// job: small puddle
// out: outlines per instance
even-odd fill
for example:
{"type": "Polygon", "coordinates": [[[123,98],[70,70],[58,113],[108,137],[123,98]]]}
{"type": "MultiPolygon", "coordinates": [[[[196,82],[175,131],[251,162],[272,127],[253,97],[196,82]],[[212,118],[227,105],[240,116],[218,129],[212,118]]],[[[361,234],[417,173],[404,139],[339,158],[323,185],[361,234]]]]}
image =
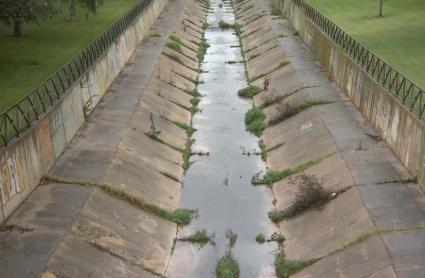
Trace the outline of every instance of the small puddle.
{"type": "Polygon", "coordinates": [[[260,156],[251,154],[249,157],[245,152],[259,152],[258,141],[259,139],[245,130],[244,113],[252,107],[252,101],[243,99],[237,96],[238,90],[247,87],[244,63],[226,63],[227,61],[243,61],[239,46],[239,41],[233,30],[222,30],[217,26],[220,19],[233,24],[235,19],[233,9],[220,0],[211,0],[211,6],[215,11],[208,16],[209,28],[206,29],[205,37],[210,45],[202,66],[203,72],[199,79],[204,82],[197,87],[203,96],[199,105],[201,112],[194,115],[193,124],[197,131],[193,137],[196,141],[193,146],[193,151],[209,152],[209,156],[192,156],[191,161],[195,163],[187,171],[184,182],[181,203],[181,207],[197,209],[200,215],[187,226],[180,229],[177,237],[181,238],[192,234],[198,230],[206,229],[208,233],[215,233],[215,245],[209,244],[201,248],[188,242],[177,241],[167,272],[167,277],[215,277],[216,262],[226,253],[228,243],[226,233],[229,228],[238,235],[236,243],[231,252],[240,265],[240,277],[274,277],[274,256],[278,245],[272,242],[260,244],[255,241],[256,237],[260,232],[268,238],[277,230],[266,215],[273,207],[272,203],[273,197],[271,191],[265,187],[254,187],[250,181],[254,174],[266,168],[260,156]]]}

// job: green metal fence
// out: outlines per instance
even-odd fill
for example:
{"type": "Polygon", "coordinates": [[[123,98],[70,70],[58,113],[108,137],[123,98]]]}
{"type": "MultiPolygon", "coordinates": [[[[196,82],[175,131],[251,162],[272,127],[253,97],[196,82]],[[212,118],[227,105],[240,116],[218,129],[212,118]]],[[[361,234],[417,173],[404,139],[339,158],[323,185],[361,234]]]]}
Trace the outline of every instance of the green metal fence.
{"type": "Polygon", "coordinates": [[[315,25],[335,43],[341,47],[347,54],[381,85],[397,98],[421,119],[425,119],[425,91],[422,89],[389,65],[376,55],[345,32],[334,23],[323,15],[304,0],[292,0],[315,25]]]}

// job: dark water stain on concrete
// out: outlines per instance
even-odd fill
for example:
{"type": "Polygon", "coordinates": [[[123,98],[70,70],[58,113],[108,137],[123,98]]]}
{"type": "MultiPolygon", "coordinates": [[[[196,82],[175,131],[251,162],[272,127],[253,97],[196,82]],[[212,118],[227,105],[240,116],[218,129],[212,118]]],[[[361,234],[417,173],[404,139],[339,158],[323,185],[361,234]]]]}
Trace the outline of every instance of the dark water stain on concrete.
{"type": "Polygon", "coordinates": [[[203,111],[194,115],[193,124],[197,131],[194,135],[195,143],[192,150],[209,152],[210,156],[192,156],[193,163],[185,176],[181,207],[194,208],[198,209],[199,215],[189,226],[181,229],[178,234],[179,238],[192,234],[197,230],[206,229],[210,233],[215,233],[215,245],[208,245],[200,249],[190,243],[178,241],[168,268],[167,277],[215,277],[215,267],[217,262],[224,254],[227,247],[226,231],[230,229],[239,235],[232,252],[239,263],[242,277],[274,277],[274,253],[277,248],[275,243],[258,244],[255,240],[257,234],[262,233],[268,238],[276,230],[267,217],[267,212],[272,209],[272,195],[269,189],[262,187],[253,187],[250,182],[252,176],[266,167],[259,156],[243,154],[243,148],[247,152],[259,151],[258,138],[244,130],[244,114],[252,105],[252,101],[239,98],[236,91],[247,86],[244,64],[240,63],[226,64],[227,61],[243,61],[239,48],[231,47],[239,44],[239,40],[232,30],[222,30],[217,27],[219,21],[234,22],[234,13],[230,7],[219,7],[221,0],[216,0],[211,2],[214,12],[209,15],[208,21],[210,26],[206,31],[205,36],[210,45],[202,68],[205,72],[199,78],[205,82],[199,85],[198,90],[204,96],[198,107],[203,111]]]}

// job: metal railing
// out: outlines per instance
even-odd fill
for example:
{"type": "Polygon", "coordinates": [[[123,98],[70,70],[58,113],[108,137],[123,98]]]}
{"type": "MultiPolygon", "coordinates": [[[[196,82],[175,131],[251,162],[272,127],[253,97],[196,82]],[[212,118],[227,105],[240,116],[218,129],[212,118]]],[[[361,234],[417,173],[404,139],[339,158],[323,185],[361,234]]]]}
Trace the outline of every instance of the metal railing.
{"type": "Polygon", "coordinates": [[[0,115],[0,147],[5,147],[13,138],[18,137],[43,115],[81,78],[96,62],[128,27],[135,21],[142,12],[153,0],[141,0],[128,12],[112,24],[100,35],[94,40],[78,54],[40,85],[32,91],[24,98],[0,115]]]}
{"type": "Polygon", "coordinates": [[[414,113],[418,115],[419,119],[425,119],[425,91],[419,87],[381,59],[364,46],[350,36],[334,23],[323,15],[304,0],[292,0],[318,28],[338,45],[357,63],[371,76],[381,85],[396,97],[414,113]]]}

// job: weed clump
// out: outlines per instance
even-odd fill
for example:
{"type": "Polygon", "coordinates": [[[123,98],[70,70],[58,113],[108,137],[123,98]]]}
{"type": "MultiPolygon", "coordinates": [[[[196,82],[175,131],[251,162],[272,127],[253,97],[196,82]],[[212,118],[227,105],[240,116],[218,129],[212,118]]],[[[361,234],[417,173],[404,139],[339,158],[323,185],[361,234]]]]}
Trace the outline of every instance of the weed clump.
{"type": "Polygon", "coordinates": [[[289,168],[282,170],[270,170],[265,173],[262,178],[260,176],[261,172],[257,174],[252,177],[251,182],[254,185],[266,185],[270,186],[274,183],[279,181],[289,176],[296,174],[305,170],[310,167],[315,165],[320,162],[324,159],[330,156],[330,155],[314,160],[311,160],[300,164],[294,168],[289,168]]]}
{"type": "Polygon", "coordinates": [[[275,262],[275,267],[276,273],[279,278],[288,278],[292,275],[300,271],[304,268],[308,266],[309,266],[315,262],[315,260],[303,261],[295,261],[287,260],[283,253],[276,255],[275,262]]]}
{"type": "Polygon", "coordinates": [[[154,37],[161,37],[161,34],[158,32],[154,32],[149,36],[154,37]]]}
{"type": "Polygon", "coordinates": [[[253,106],[245,115],[245,122],[247,130],[258,136],[261,136],[262,132],[266,127],[266,123],[265,122],[266,116],[262,109],[259,108],[255,106],[253,106]]]}
{"type": "Polygon", "coordinates": [[[285,237],[282,234],[278,233],[273,233],[269,241],[274,241],[278,243],[280,245],[285,241],[285,237]]]}
{"type": "Polygon", "coordinates": [[[234,24],[231,24],[226,22],[222,20],[220,20],[218,24],[220,28],[224,30],[229,29],[230,29],[234,28],[234,24]]]}
{"type": "Polygon", "coordinates": [[[239,277],[240,273],[240,270],[239,265],[236,259],[235,259],[230,251],[226,251],[226,254],[217,262],[216,269],[216,277],[219,278],[235,278],[239,277]]]}
{"type": "Polygon", "coordinates": [[[336,196],[336,193],[332,193],[324,189],[322,183],[315,176],[311,175],[300,174],[294,179],[289,182],[293,185],[297,186],[297,190],[293,204],[292,203],[290,207],[283,211],[276,210],[269,213],[269,217],[273,222],[277,223],[283,220],[283,219],[293,217],[302,213],[308,210],[322,206],[336,196]]]}
{"type": "Polygon", "coordinates": [[[258,244],[263,244],[266,240],[264,235],[261,233],[257,235],[256,238],[256,242],[260,243],[258,244]]]}
{"type": "Polygon", "coordinates": [[[170,40],[175,42],[180,45],[181,43],[182,45],[182,41],[180,37],[175,34],[171,34],[169,37],[170,40]]]}
{"type": "Polygon", "coordinates": [[[238,91],[238,96],[242,97],[251,98],[255,96],[256,95],[261,92],[261,88],[260,88],[256,86],[249,86],[245,88],[238,91]]]}
{"type": "Polygon", "coordinates": [[[177,42],[173,40],[169,40],[166,45],[168,45],[166,46],[176,51],[181,52],[181,48],[180,43],[177,42]]]}
{"type": "Polygon", "coordinates": [[[236,243],[237,238],[237,234],[235,233],[230,229],[228,229],[226,233],[226,238],[228,239],[229,243],[229,247],[232,248],[233,248],[236,243]]]}
{"type": "Polygon", "coordinates": [[[188,225],[193,217],[193,214],[196,212],[192,210],[182,209],[178,209],[170,213],[168,211],[165,216],[165,218],[169,219],[169,220],[181,225],[188,225]]]}
{"type": "Polygon", "coordinates": [[[204,58],[208,48],[211,46],[207,43],[205,38],[202,38],[202,39],[199,45],[197,54],[198,62],[201,63],[203,62],[204,58]]]}
{"type": "Polygon", "coordinates": [[[268,213],[268,216],[271,221],[275,223],[278,223],[285,219],[285,212],[280,210],[273,210],[268,213]]]}
{"type": "Polygon", "coordinates": [[[193,234],[189,236],[180,238],[177,240],[181,241],[190,242],[196,245],[200,248],[201,248],[210,243],[210,244],[214,245],[215,244],[214,240],[215,236],[215,234],[213,234],[209,235],[206,230],[207,229],[203,229],[197,231],[193,234]]]}

